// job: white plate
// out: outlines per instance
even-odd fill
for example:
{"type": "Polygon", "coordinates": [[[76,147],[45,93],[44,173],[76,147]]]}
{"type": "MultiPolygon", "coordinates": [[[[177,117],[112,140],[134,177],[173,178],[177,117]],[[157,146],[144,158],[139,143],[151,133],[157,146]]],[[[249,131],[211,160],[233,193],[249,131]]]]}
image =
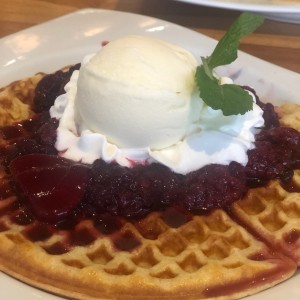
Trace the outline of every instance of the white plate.
{"type": "MultiPolygon", "coordinates": [[[[101,42],[109,40],[128,34],[141,34],[161,38],[178,44],[188,49],[197,57],[209,55],[216,44],[214,40],[192,31],[171,23],[149,17],[114,11],[86,9],[19,32],[1,39],[0,44],[0,64],[1,68],[0,87],[12,81],[29,76],[39,71],[52,72],[66,65],[81,61],[84,55],[100,48],[101,42]]],[[[279,104],[285,101],[299,103],[300,85],[300,76],[296,73],[268,63],[241,52],[238,60],[231,66],[219,69],[221,74],[230,75],[240,84],[248,84],[255,88],[262,99],[272,99],[275,104],[279,104]]],[[[31,287],[7,276],[0,272],[0,288],[0,300],[55,300],[62,299],[31,287]]],[[[300,300],[300,288],[299,283],[300,275],[299,271],[293,278],[273,288],[248,298],[250,300],[282,300],[288,294],[289,300],[300,300]]]]}
{"type": "Polygon", "coordinates": [[[186,2],[201,5],[220,8],[226,9],[230,9],[242,11],[247,11],[256,12],[262,14],[267,18],[282,21],[294,23],[300,23],[300,2],[297,3],[292,1],[286,0],[175,0],[177,1],[186,2]]]}

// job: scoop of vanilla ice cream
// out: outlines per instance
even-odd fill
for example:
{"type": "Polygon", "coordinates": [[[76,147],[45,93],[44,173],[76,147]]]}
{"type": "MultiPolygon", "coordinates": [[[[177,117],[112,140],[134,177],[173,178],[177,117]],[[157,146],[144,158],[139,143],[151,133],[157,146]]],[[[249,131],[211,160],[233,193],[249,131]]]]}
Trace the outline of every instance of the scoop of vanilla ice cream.
{"type": "MultiPolygon", "coordinates": [[[[99,158],[109,162],[114,161],[123,166],[130,167],[135,164],[161,163],[177,173],[186,174],[209,164],[229,164],[232,160],[245,165],[248,160],[247,151],[255,146],[255,133],[264,125],[263,111],[255,102],[253,93],[253,109],[243,115],[224,116],[221,110],[213,110],[200,99],[194,80],[197,63],[193,56],[184,49],[166,42],[147,37],[129,36],[111,42],[97,53],[85,56],[80,71],[74,71],[65,89],[66,93],[59,96],[50,110],[50,116],[59,119],[55,146],[62,156],[72,160],[90,164],[99,158]]],[[[231,79],[219,77],[221,84],[232,84],[231,79]]]]}
{"type": "MultiPolygon", "coordinates": [[[[161,149],[172,145],[182,139],[186,134],[195,118],[193,117],[194,105],[199,106],[199,98],[196,99],[194,79],[197,63],[194,57],[184,49],[164,41],[144,36],[128,36],[112,41],[104,47],[85,64],[81,67],[77,85],[77,92],[74,107],[76,124],[79,124],[79,132],[86,130],[100,133],[106,136],[108,141],[122,148],[142,148],[161,149]]],[[[195,110],[199,112],[199,107],[195,110]]]]}

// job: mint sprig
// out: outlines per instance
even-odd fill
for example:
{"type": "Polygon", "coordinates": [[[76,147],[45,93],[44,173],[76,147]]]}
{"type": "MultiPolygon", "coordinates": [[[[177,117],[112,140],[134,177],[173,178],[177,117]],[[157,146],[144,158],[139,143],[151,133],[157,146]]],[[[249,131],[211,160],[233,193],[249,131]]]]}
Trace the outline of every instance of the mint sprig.
{"type": "Polygon", "coordinates": [[[202,65],[197,67],[196,76],[196,82],[200,91],[200,96],[206,104],[216,110],[221,109],[225,116],[240,114],[244,114],[248,111],[253,109],[253,101],[251,96],[243,89],[240,86],[232,84],[227,84],[221,85],[218,80],[214,75],[213,71],[216,67],[229,64],[233,62],[237,58],[237,54],[241,38],[252,33],[263,23],[264,19],[263,17],[247,13],[242,13],[237,20],[233,23],[229,29],[218,43],[211,56],[207,57],[201,57],[202,61],[202,65]]]}

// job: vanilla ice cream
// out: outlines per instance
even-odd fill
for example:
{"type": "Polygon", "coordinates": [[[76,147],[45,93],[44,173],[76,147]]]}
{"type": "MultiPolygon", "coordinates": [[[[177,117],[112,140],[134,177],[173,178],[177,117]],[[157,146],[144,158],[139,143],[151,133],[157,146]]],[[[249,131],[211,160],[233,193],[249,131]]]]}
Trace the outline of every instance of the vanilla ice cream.
{"type": "MultiPolygon", "coordinates": [[[[177,173],[186,174],[209,164],[228,164],[232,161],[236,161],[244,165],[248,162],[247,151],[254,147],[254,136],[258,128],[264,125],[261,108],[255,103],[252,110],[242,115],[224,116],[220,110],[214,110],[206,105],[200,98],[194,80],[197,63],[194,57],[187,51],[177,46],[148,37],[128,36],[111,42],[96,53],[84,58],[80,71],[74,71],[69,82],[65,87],[66,93],[58,97],[50,111],[51,116],[59,119],[56,147],[62,157],[85,163],[92,163],[100,157],[107,162],[115,161],[123,166],[128,166],[158,162],[168,167],[177,173]]],[[[230,78],[220,78],[221,84],[231,84],[230,78]]]]}
{"type": "Polygon", "coordinates": [[[80,131],[87,129],[93,132],[100,132],[106,136],[109,142],[123,148],[138,148],[149,147],[153,149],[161,149],[172,145],[184,137],[192,121],[192,100],[194,96],[195,86],[194,79],[197,63],[194,57],[184,49],[166,42],[145,36],[127,36],[111,42],[100,51],[86,64],[81,69],[78,80],[78,88],[75,100],[75,116],[77,124],[81,124],[80,131]]]}

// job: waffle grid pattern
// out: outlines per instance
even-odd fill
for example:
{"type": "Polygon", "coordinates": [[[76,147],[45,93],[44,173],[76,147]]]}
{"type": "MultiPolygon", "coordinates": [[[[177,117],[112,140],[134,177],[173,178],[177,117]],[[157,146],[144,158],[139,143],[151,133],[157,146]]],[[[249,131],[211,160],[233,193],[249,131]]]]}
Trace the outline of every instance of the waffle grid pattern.
{"type": "MultiPolygon", "coordinates": [[[[300,254],[299,250],[300,244],[300,194],[296,192],[292,193],[289,193],[282,188],[279,183],[274,181],[269,186],[249,191],[246,197],[240,201],[236,202],[233,206],[233,213],[247,226],[256,232],[261,237],[274,247],[284,252],[295,260],[300,266],[300,254]]],[[[294,181],[300,184],[300,171],[296,171],[294,177],[294,181]]]]}
{"type": "MultiPolygon", "coordinates": [[[[206,216],[195,216],[190,220],[176,228],[170,227],[163,219],[162,215],[156,212],[149,215],[144,219],[135,223],[125,222],[118,232],[108,236],[100,236],[93,223],[89,220],[82,221],[76,228],[77,232],[84,232],[86,237],[85,241],[93,241],[88,245],[76,245],[67,252],[59,255],[49,255],[45,250],[58,243],[64,243],[70,236],[70,232],[61,231],[57,234],[50,234],[46,231],[34,244],[35,251],[48,259],[50,256],[55,265],[69,273],[74,274],[78,273],[85,276],[92,274],[108,286],[117,281],[132,290],[133,281],[140,282],[148,288],[155,286],[163,294],[179,288],[183,286],[192,293],[196,286],[198,299],[210,297],[210,289],[213,297],[226,296],[215,287],[238,284],[242,278],[249,282],[257,280],[259,291],[262,287],[262,283],[258,278],[269,272],[273,273],[284,264],[289,265],[287,274],[285,270],[283,275],[278,271],[278,281],[281,276],[289,277],[293,272],[294,267],[289,260],[278,254],[275,254],[262,243],[253,238],[246,230],[239,226],[222,210],[217,210],[206,216]],[[116,243],[113,243],[115,236],[122,237],[126,243],[136,240],[141,242],[133,251],[122,251],[116,248],[116,243]]],[[[5,215],[1,221],[3,231],[0,235],[11,242],[15,248],[33,243],[27,241],[26,236],[30,236],[30,232],[34,230],[36,222],[25,227],[12,224],[5,215]]],[[[249,291],[232,290],[238,294],[229,298],[233,299],[241,294],[247,295],[249,291]]],[[[2,200],[0,204],[12,202],[13,197],[6,200],[2,200]]]]}
{"type": "MultiPolygon", "coordinates": [[[[265,246],[256,240],[228,217],[224,211],[219,210],[208,216],[195,216],[192,220],[178,228],[171,228],[163,222],[158,213],[153,213],[143,220],[143,225],[126,222],[116,234],[122,236],[124,240],[134,238],[143,243],[133,251],[123,251],[116,249],[113,240],[113,236],[103,236],[97,239],[88,246],[76,246],[65,254],[57,255],[64,264],[79,269],[93,265],[98,265],[105,273],[117,275],[127,275],[140,270],[147,271],[151,277],[163,279],[174,278],[180,275],[183,271],[189,273],[197,272],[210,263],[216,264],[226,269],[233,269],[241,267],[244,263],[248,264],[256,260],[250,257],[267,250],[265,246]],[[156,227],[156,236],[148,237],[148,231],[154,223],[156,227]],[[80,250],[80,260],[76,259],[80,250]]],[[[24,227],[13,224],[3,216],[1,221],[4,235],[9,239],[15,242],[24,238],[30,231],[34,229],[35,223],[24,227]]],[[[62,231],[57,234],[49,235],[45,233],[45,240],[34,242],[42,248],[46,249],[65,239],[67,232],[62,231]]],[[[90,220],[86,220],[77,225],[77,229],[86,230],[86,234],[92,236],[100,236],[90,220]]]]}

